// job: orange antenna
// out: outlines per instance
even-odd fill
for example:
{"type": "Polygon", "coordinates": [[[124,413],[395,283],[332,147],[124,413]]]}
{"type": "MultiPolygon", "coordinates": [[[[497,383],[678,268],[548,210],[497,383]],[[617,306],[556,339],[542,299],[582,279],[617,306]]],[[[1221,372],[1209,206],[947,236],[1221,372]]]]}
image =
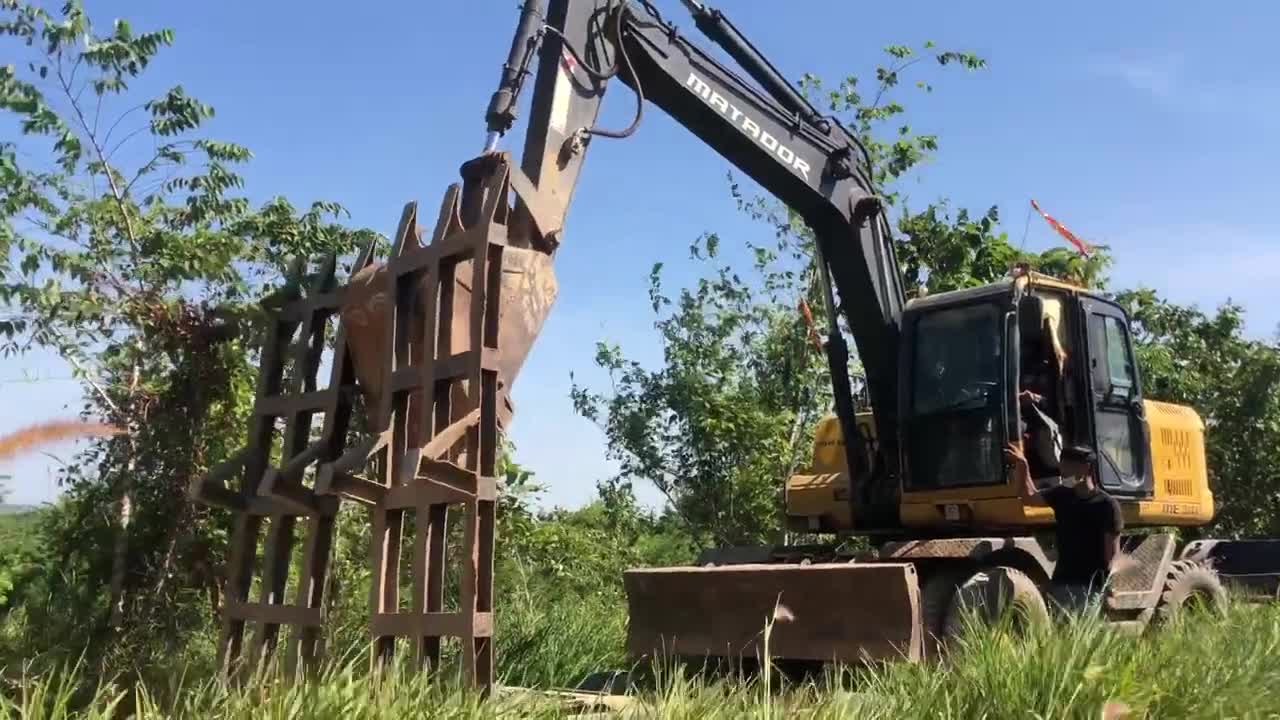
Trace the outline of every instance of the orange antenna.
{"type": "Polygon", "coordinates": [[[821,341],[816,329],[810,308],[805,298],[801,297],[798,304],[800,312],[807,326],[808,336],[809,340],[820,353],[823,350],[821,341]]]}
{"type": "Polygon", "coordinates": [[[1038,203],[1033,199],[1031,199],[1031,206],[1044,218],[1046,222],[1073,245],[1075,246],[1082,256],[1089,256],[1093,250],[1092,246],[1079,238],[1058,221],[1041,209],[1038,203]]]}

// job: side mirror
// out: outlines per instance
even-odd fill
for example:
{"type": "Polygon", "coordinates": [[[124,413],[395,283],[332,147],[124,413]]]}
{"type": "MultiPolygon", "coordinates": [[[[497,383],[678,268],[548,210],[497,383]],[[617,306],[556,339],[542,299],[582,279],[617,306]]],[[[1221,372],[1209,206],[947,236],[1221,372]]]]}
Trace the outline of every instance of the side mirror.
{"type": "Polygon", "coordinates": [[[1135,397],[1134,387],[1128,383],[1117,383],[1113,381],[1109,381],[1106,395],[1109,400],[1119,400],[1127,403],[1133,401],[1135,397]]]}

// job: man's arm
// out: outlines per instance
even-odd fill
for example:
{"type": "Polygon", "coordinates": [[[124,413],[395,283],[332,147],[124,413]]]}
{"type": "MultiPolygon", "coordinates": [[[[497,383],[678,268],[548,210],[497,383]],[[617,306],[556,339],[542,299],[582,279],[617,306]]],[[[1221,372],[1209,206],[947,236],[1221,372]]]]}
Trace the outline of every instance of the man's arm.
{"type": "Polygon", "coordinates": [[[1108,497],[1108,520],[1104,527],[1104,538],[1103,553],[1108,570],[1113,573],[1123,570],[1125,565],[1124,558],[1120,548],[1120,537],[1124,527],[1123,518],[1118,502],[1114,498],[1108,497]]]}
{"type": "Polygon", "coordinates": [[[1104,534],[1104,544],[1103,549],[1104,559],[1108,570],[1114,572],[1122,569],[1116,565],[1116,559],[1121,556],[1120,545],[1120,537],[1118,534],[1109,532],[1104,534]]]}
{"type": "Polygon", "coordinates": [[[1025,504],[1036,506],[1045,506],[1049,504],[1046,498],[1036,486],[1030,474],[1028,462],[1020,447],[1016,444],[1010,443],[1006,448],[1005,453],[1006,457],[1011,463],[1016,485],[1020,488],[1022,498],[1025,504]]]}

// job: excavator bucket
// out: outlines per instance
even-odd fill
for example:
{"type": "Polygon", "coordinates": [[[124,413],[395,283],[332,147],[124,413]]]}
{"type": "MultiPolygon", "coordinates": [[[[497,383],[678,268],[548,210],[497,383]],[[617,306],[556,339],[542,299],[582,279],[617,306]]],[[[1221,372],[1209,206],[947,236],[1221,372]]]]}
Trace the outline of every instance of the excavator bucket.
{"type": "Polygon", "coordinates": [[[882,660],[920,660],[923,640],[919,592],[915,566],[902,563],[824,563],[805,565],[779,564],[751,564],[710,567],[676,567],[628,570],[623,577],[629,608],[628,651],[634,658],[683,657],[760,658],[763,654],[766,624],[772,623],[768,648],[771,659],[820,661],[846,664],[882,660]]]}
{"type": "MultiPolygon", "coordinates": [[[[499,318],[497,328],[486,331],[498,333],[497,345],[502,350],[498,362],[500,382],[505,389],[512,385],[555,300],[558,289],[551,257],[537,250],[509,247],[504,250],[500,269],[499,318]]],[[[373,400],[379,399],[387,382],[382,376],[385,365],[379,356],[386,348],[386,333],[391,324],[394,305],[388,291],[386,266],[380,263],[367,266],[353,276],[343,298],[341,313],[346,321],[351,341],[354,369],[361,385],[373,400]]],[[[472,277],[470,261],[463,261],[455,267],[451,301],[446,306],[451,308],[453,334],[451,351],[456,354],[468,351],[472,277]]],[[[423,357],[423,324],[415,322],[409,342],[414,357],[423,357]]],[[[413,306],[419,314],[426,310],[426,298],[420,292],[413,306]]]]}

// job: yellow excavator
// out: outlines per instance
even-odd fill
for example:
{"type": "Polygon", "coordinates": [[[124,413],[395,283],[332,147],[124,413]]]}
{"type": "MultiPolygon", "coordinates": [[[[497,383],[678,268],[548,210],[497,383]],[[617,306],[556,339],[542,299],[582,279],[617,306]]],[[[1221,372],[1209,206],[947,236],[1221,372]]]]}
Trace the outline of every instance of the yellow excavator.
{"type": "MultiPolygon", "coordinates": [[[[774,628],[770,651],[779,658],[852,662],[866,658],[918,658],[957,627],[966,602],[993,597],[1048,619],[1043,589],[1052,574],[1055,551],[1035,535],[1053,524],[1052,510],[1028,503],[1001,450],[1011,440],[1033,448],[1039,431],[1027,415],[1045,413],[1061,431],[1060,441],[1097,447],[1096,476],[1104,490],[1119,500],[1128,529],[1197,527],[1213,519],[1214,507],[1205,464],[1203,420],[1191,408],[1144,399],[1125,312],[1104,296],[1018,267],[1005,282],[911,300],[903,306],[897,440],[900,462],[892,476],[876,466],[886,463],[873,410],[854,414],[857,452],[852,454],[837,413],[823,418],[816,428],[811,467],[787,479],[785,493],[787,530],[799,534],[870,537],[871,550],[844,552],[839,544],[716,549],[704,553],[692,567],[633,570],[626,575],[631,611],[630,649],[639,656],[658,651],[684,656],[754,654],[766,618],[784,605],[787,621],[774,628]],[[894,517],[875,516],[865,510],[878,497],[877,480],[894,476],[887,491],[894,517]],[[1029,410],[1019,397],[1033,386],[1043,407],[1029,410]]],[[[1277,577],[1268,557],[1276,551],[1272,541],[1196,541],[1179,549],[1172,533],[1144,533],[1123,538],[1124,550],[1133,562],[1111,580],[1105,611],[1111,621],[1139,630],[1154,617],[1174,615],[1192,598],[1217,605],[1225,600],[1223,580],[1236,581],[1252,594],[1275,597],[1277,577]]],[[[1051,483],[1055,468],[1032,461],[1033,480],[1051,483]]]]}
{"type": "MultiPolygon", "coordinates": [[[[823,345],[833,382],[834,410],[817,427],[811,466],[785,481],[786,529],[823,539],[816,543],[709,549],[687,566],[629,570],[624,578],[629,608],[628,650],[635,656],[748,657],[760,652],[765,623],[776,618],[769,649],[776,658],[842,662],[894,658],[918,659],[953,627],[968,598],[996,598],[1045,615],[1044,587],[1051,575],[1056,551],[1038,536],[1054,522],[1050,509],[1028,505],[1003,455],[1008,443],[1024,443],[1036,482],[1050,482],[1053,453],[1030,452],[1045,443],[1084,444],[1096,450],[1095,478],[1121,504],[1128,529],[1204,526],[1215,514],[1206,467],[1203,421],[1193,409],[1145,399],[1126,312],[1102,294],[1017,267],[1000,283],[906,300],[884,208],[875,193],[868,151],[837,119],[820,114],[715,8],[684,0],[696,26],[746,73],[746,78],[695,46],[647,0],[535,0],[526,0],[497,91],[487,109],[487,155],[513,125],[526,76],[534,79],[521,171],[525,189],[506,226],[513,247],[549,258],[562,246],[565,216],[586,155],[595,139],[632,136],[648,103],[656,106],[797,213],[815,234],[815,265],[827,321],[823,345]],[[624,130],[601,128],[595,123],[606,88],[616,78],[637,95],[635,120],[624,130]],[[855,340],[869,404],[860,409],[854,399],[846,331],[855,340]]],[[[1254,596],[1276,596],[1280,549],[1275,541],[1200,540],[1180,545],[1173,532],[1142,531],[1122,539],[1128,567],[1112,577],[1106,601],[1107,618],[1135,628],[1179,612],[1193,599],[1222,603],[1225,585],[1235,584],[1254,596]]],[[[523,322],[522,341],[502,365],[508,387],[549,309],[554,284],[526,283],[525,296],[503,296],[504,323],[523,322]]],[[[357,374],[370,375],[377,359],[356,353],[357,374]]]]}
{"type": "MultiPolygon", "coordinates": [[[[1192,408],[1145,399],[1126,312],[1106,296],[1020,267],[991,285],[906,300],[884,211],[874,191],[869,155],[852,133],[811,106],[719,10],[684,0],[695,26],[746,72],[746,79],[694,45],[648,1],[551,0],[544,14],[540,2],[526,1],[501,82],[487,112],[490,151],[513,122],[522,80],[537,57],[523,168],[541,192],[557,199],[556,218],[562,220],[591,140],[631,136],[647,103],[655,105],[800,215],[815,234],[815,261],[828,320],[824,345],[833,382],[834,411],[817,426],[811,467],[785,481],[786,529],[830,540],[819,544],[710,549],[689,566],[630,570],[624,577],[629,606],[628,650],[635,656],[749,656],[759,652],[765,622],[785,616],[772,630],[770,651],[778,658],[847,662],[873,658],[919,658],[954,625],[966,598],[997,597],[1044,614],[1043,588],[1052,574],[1055,550],[1039,537],[1054,524],[1052,510],[1027,503],[1002,453],[1011,441],[1035,448],[1055,426],[1054,443],[1087,445],[1096,450],[1095,478],[1120,503],[1129,533],[1122,541],[1129,564],[1111,579],[1106,605],[1108,619],[1135,628],[1178,612],[1193,598],[1221,604],[1229,583],[1257,597],[1274,597],[1280,572],[1280,548],[1275,541],[1199,540],[1180,546],[1173,533],[1144,529],[1204,526],[1215,514],[1205,459],[1204,422],[1192,408]],[[619,132],[594,125],[605,87],[617,78],[637,95],[635,122],[619,132]],[[869,408],[855,407],[843,319],[864,367],[869,408]],[[856,553],[844,539],[867,538],[856,553]]],[[[1054,476],[1051,463],[1031,462],[1037,483],[1054,476]]]]}

